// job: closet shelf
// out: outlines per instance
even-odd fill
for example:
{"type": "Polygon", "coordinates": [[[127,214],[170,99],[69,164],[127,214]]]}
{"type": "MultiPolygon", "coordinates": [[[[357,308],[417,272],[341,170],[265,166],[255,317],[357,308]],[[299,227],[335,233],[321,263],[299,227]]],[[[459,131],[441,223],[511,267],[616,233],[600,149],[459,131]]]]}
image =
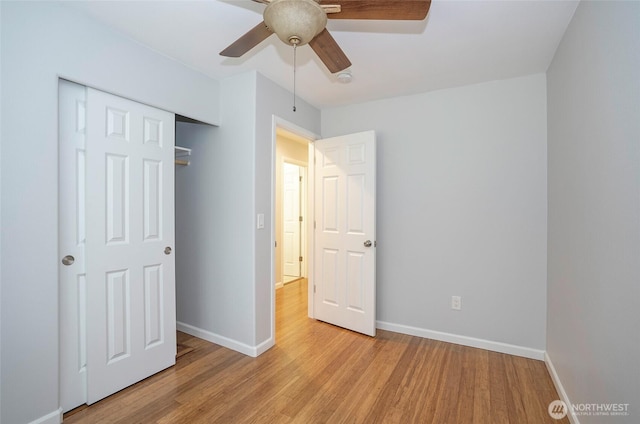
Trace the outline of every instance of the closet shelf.
{"type": "Polygon", "coordinates": [[[188,160],[182,159],[191,155],[191,150],[192,149],[179,146],[174,146],[175,150],[175,164],[177,165],[186,166],[190,165],[190,161],[188,160]]]}

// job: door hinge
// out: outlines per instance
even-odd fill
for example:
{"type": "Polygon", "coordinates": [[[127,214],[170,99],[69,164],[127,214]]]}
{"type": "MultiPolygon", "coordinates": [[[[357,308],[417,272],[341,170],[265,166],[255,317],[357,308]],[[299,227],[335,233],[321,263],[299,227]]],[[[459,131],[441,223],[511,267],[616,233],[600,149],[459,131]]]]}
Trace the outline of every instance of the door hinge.
{"type": "Polygon", "coordinates": [[[274,242],[274,247],[278,248],[277,247],[277,241],[274,242]]]}
{"type": "Polygon", "coordinates": [[[299,256],[299,262],[302,262],[303,261],[303,257],[301,256],[299,256]]]}
{"type": "Polygon", "coordinates": [[[316,221],[314,221],[314,231],[316,228],[316,221]]]}
{"type": "Polygon", "coordinates": [[[303,217],[301,216],[299,216],[299,222],[303,222],[303,217]]]}
{"type": "Polygon", "coordinates": [[[316,291],[316,285],[314,285],[313,288],[313,292],[315,295],[316,291]]]}
{"type": "Polygon", "coordinates": [[[299,176],[299,182],[302,182],[302,176],[299,176]]]}

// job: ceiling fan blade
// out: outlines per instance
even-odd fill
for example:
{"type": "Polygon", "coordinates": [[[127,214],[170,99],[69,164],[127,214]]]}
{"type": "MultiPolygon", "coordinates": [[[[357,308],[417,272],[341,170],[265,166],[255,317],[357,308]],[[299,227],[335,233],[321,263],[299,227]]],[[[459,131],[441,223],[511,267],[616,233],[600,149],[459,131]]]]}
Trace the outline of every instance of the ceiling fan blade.
{"type": "Polygon", "coordinates": [[[351,63],[337,43],[325,27],[325,29],[308,43],[321,60],[327,67],[332,74],[343,70],[351,66],[351,63]]]}
{"type": "Polygon", "coordinates": [[[267,27],[264,22],[262,22],[249,31],[221,52],[220,53],[221,56],[232,57],[240,57],[272,34],[272,33],[267,27]]]}
{"type": "Polygon", "coordinates": [[[424,20],[430,7],[431,0],[325,0],[321,0],[318,2],[322,5],[340,4],[341,8],[341,12],[328,14],[327,17],[331,19],[360,19],[383,20],[424,20]]]}

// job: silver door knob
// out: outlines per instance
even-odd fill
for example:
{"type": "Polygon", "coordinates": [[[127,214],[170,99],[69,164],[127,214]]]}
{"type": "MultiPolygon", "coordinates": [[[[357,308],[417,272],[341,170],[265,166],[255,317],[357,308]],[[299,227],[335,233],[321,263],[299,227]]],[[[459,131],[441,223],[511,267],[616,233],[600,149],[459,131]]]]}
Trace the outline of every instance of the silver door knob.
{"type": "Polygon", "coordinates": [[[66,255],[61,261],[63,265],[68,266],[73,264],[75,260],[74,256],[70,255],[66,255]]]}
{"type": "Polygon", "coordinates": [[[172,249],[170,249],[172,248],[168,246],[166,247],[165,247],[164,251],[165,255],[167,255],[171,254],[172,249]]]}
{"type": "Polygon", "coordinates": [[[364,247],[370,247],[372,246],[372,242],[370,240],[366,240],[364,243],[364,247]]]}

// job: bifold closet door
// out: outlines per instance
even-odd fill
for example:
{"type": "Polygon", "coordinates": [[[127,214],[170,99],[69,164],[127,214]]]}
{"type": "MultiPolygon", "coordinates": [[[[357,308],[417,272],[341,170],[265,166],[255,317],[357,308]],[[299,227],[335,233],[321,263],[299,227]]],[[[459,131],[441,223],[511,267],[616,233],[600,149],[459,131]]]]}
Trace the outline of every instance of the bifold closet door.
{"type": "Polygon", "coordinates": [[[68,83],[77,96],[69,95],[68,107],[63,107],[65,82],[61,82],[60,191],[60,228],[61,280],[61,404],[65,410],[83,403],[91,404],[174,364],[176,349],[174,230],[174,114],[82,86],[83,101],[77,85],[68,83]],[[76,135],[64,138],[62,130],[65,126],[76,135]],[[64,125],[65,115],[74,123],[64,125]]]}

